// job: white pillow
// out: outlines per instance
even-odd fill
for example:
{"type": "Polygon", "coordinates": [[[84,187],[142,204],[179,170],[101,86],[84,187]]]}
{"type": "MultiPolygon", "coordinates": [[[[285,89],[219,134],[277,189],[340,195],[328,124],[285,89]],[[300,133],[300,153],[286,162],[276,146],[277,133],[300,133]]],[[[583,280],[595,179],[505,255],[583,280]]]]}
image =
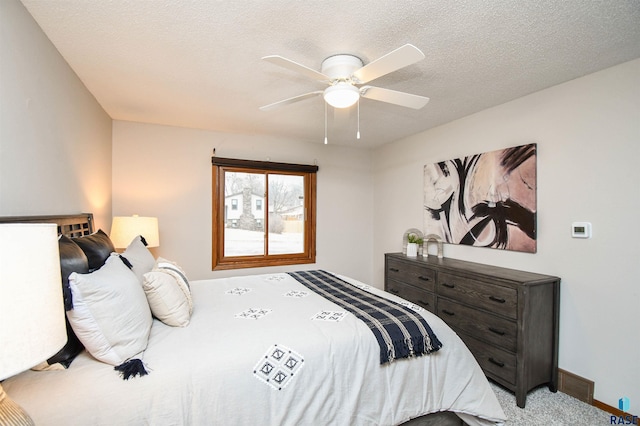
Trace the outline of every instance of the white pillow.
{"type": "Polygon", "coordinates": [[[141,284],[143,281],[143,275],[148,272],[149,272],[154,268],[156,260],[142,241],[141,236],[136,236],[122,254],[123,257],[131,264],[131,268],[138,278],[141,284]]]}
{"type": "Polygon", "coordinates": [[[68,277],[74,303],[73,309],[66,313],[74,332],[92,356],[103,362],[116,366],[143,352],[146,348],[152,323],[152,316],[144,293],[135,274],[129,269],[117,255],[111,255],[100,269],[88,274],[73,273],[68,277]]]}
{"type": "Polygon", "coordinates": [[[154,316],[169,326],[185,327],[189,324],[193,308],[189,283],[185,273],[178,265],[163,258],[159,257],[153,270],[144,274],[143,287],[147,297],[148,303],[154,316]]]}

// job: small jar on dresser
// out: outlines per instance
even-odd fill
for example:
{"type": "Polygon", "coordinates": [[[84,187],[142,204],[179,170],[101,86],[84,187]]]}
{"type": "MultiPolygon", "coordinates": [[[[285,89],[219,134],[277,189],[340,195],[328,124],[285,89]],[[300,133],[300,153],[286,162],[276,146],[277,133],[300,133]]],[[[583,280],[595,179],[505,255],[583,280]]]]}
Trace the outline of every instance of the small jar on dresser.
{"type": "Polygon", "coordinates": [[[385,290],[421,306],[443,319],[464,341],[488,377],[515,393],[517,406],[524,408],[528,391],[542,384],[548,384],[550,391],[557,392],[558,380],[558,347],[560,278],[552,276],[516,270],[447,258],[442,259],[432,256],[409,258],[400,253],[387,253],[385,257],[385,290]]]}

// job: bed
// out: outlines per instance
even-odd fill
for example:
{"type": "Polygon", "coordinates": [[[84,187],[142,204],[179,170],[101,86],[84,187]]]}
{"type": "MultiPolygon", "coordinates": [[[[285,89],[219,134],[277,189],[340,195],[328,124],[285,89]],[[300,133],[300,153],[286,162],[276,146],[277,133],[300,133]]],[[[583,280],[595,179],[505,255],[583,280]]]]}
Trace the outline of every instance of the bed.
{"type": "MultiPolygon", "coordinates": [[[[189,314],[168,325],[163,312],[153,310],[143,350],[136,357],[141,360],[146,374],[133,374],[126,380],[113,366],[118,362],[100,361],[88,349],[80,351],[65,368],[23,372],[2,382],[5,391],[30,414],[38,425],[345,425],[444,425],[455,424],[486,425],[503,424],[505,416],[487,380],[472,355],[455,333],[436,316],[395,296],[348,277],[330,272],[322,272],[359,292],[411,310],[425,320],[442,344],[441,348],[428,354],[381,363],[381,349],[369,328],[355,314],[312,290],[291,273],[277,273],[192,281],[183,276],[189,292],[189,314]]],[[[38,217],[0,218],[0,222],[56,222],[61,234],[80,239],[94,235],[92,214],[38,217]]],[[[82,280],[121,262],[112,254],[101,268],[68,275],[76,306],[67,312],[68,319],[81,309],[82,298],[77,298],[82,280]]],[[[119,307],[112,314],[115,322],[122,315],[119,307]]],[[[164,259],[155,259],[154,272],[164,259]]]]}

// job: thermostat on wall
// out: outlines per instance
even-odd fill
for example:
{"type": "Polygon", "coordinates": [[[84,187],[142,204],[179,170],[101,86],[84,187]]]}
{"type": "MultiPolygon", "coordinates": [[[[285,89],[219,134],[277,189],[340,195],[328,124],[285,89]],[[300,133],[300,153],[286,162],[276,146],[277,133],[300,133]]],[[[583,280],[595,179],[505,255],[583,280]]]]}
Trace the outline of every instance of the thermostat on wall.
{"type": "Polygon", "coordinates": [[[572,238],[591,238],[591,223],[587,222],[573,222],[572,225],[572,238]]]}

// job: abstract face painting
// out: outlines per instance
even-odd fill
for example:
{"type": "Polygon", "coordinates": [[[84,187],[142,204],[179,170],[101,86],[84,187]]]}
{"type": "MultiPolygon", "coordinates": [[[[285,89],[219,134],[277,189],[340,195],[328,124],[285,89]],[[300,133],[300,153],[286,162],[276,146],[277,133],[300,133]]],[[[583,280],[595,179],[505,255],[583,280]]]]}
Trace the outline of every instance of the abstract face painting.
{"type": "Polygon", "coordinates": [[[424,225],[425,235],[432,234],[440,236],[444,242],[459,244],[535,253],[536,249],[536,143],[520,146],[424,165],[424,225]]]}

